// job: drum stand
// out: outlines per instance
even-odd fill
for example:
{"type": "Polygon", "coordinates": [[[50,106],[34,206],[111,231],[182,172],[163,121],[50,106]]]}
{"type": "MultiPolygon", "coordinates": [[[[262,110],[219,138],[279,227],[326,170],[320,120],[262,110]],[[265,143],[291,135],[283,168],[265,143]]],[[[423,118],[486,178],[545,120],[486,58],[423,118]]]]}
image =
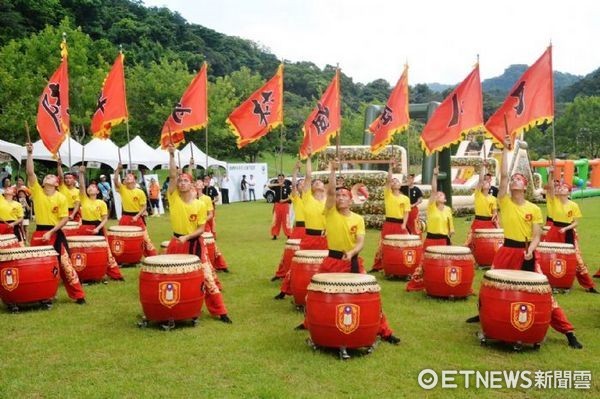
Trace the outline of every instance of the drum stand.
{"type": "MultiPolygon", "coordinates": [[[[476,334],[477,338],[480,340],[480,344],[483,346],[487,346],[488,342],[488,338],[484,335],[482,331],[478,331],[476,334]]],[[[513,350],[515,352],[521,352],[523,349],[523,343],[519,341],[517,342],[510,343],[508,344],[512,344],[513,350]]],[[[541,345],[541,343],[534,343],[532,347],[536,351],[540,349],[541,345]]]]}
{"type": "MultiPolygon", "coordinates": [[[[165,331],[170,331],[176,328],[176,324],[174,319],[169,319],[169,320],[162,322],[159,324],[161,328],[165,331]]],[[[144,316],[137,316],[140,317],[140,321],[137,322],[137,325],[140,329],[148,327],[150,323],[150,321],[144,316]]],[[[198,318],[192,318],[191,321],[193,327],[196,327],[199,323],[199,322],[198,318]]]]}
{"type": "Polygon", "coordinates": [[[8,311],[13,314],[20,313],[18,312],[25,307],[30,308],[38,306],[43,310],[48,310],[52,309],[53,305],[53,300],[47,299],[48,300],[43,300],[36,302],[19,304],[11,303],[7,303],[6,306],[8,311]]]}
{"type": "MultiPolygon", "coordinates": [[[[351,359],[351,357],[346,347],[341,347],[338,349],[339,359],[342,360],[346,360],[351,359]]],[[[368,355],[372,353],[375,349],[378,344],[379,344],[380,340],[378,337],[375,342],[372,346],[366,347],[366,351],[364,351],[364,354],[368,355]]],[[[311,338],[307,338],[306,342],[310,348],[311,347],[313,351],[317,351],[320,347],[313,342],[311,338]]]]}

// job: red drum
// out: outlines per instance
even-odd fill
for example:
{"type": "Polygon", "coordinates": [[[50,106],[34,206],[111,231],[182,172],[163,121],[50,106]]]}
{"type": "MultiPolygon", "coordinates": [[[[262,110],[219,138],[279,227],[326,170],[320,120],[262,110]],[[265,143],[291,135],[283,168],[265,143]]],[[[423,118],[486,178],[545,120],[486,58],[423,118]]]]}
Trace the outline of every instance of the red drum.
{"type": "Polygon", "coordinates": [[[167,241],[162,241],[160,245],[162,254],[163,253],[166,253],[167,249],[169,245],[170,241],[169,240],[167,241]]]}
{"type": "Polygon", "coordinates": [[[297,306],[304,306],[306,303],[307,288],[314,274],[318,273],[320,267],[323,261],[328,254],[328,250],[298,250],[292,259],[290,273],[290,288],[294,297],[294,301],[297,306]]]}
{"type": "Polygon", "coordinates": [[[306,300],[306,323],[314,345],[337,348],[358,348],[371,346],[375,343],[379,329],[382,309],[380,295],[380,288],[375,277],[367,274],[339,273],[320,273],[313,276],[309,285],[306,300]]]}
{"type": "Polygon", "coordinates": [[[0,235],[0,248],[11,248],[20,247],[20,245],[17,238],[14,234],[4,234],[0,235]]]}
{"type": "Polygon", "coordinates": [[[425,289],[428,295],[438,297],[461,298],[468,297],[472,292],[472,284],[474,276],[474,260],[469,248],[461,246],[429,246],[425,251],[423,265],[423,277],[425,289]]]}
{"type": "Polygon", "coordinates": [[[404,277],[412,275],[416,266],[420,264],[423,256],[423,246],[419,235],[386,235],[382,241],[382,265],[386,276],[395,276],[404,277]]]}
{"type": "Polygon", "coordinates": [[[480,266],[491,266],[496,252],[503,245],[504,237],[503,229],[475,229],[473,233],[473,239],[471,245],[476,264],[480,266]]]}
{"type": "Polygon", "coordinates": [[[71,236],[67,237],[70,254],[71,263],[77,272],[79,279],[83,282],[97,282],[102,280],[106,273],[108,262],[108,245],[104,236],[84,235],[80,236],[71,236]]]}
{"type": "Polygon", "coordinates": [[[20,247],[0,249],[0,297],[4,303],[10,306],[35,302],[52,301],[56,294],[59,282],[58,255],[52,246],[38,246],[34,247],[20,247]]]}
{"type": "Polygon", "coordinates": [[[296,251],[300,250],[300,245],[301,239],[288,239],[286,242],[282,259],[281,264],[278,269],[277,274],[281,273],[281,276],[277,277],[284,277],[288,270],[290,269],[292,260],[296,251]]]}
{"type": "Polygon", "coordinates": [[[63,226],[61,230],[63,231],[64,235],[68,237],[69,236],[79,235],[80,233],[79,228],[80,230],[80,225],[78,222],[74,221],[68,221],[65,226],[63,226]]]}
{"type": "Polygon", "coordinates": [[[108,227],[107,237],[110,248],[115,259],[118,264],[134,264],[139,263],[142,258],[143,254],[144,231],[141,227],[135,226],[125,226],[120,225],[108,227]]]}
{"type": "Polygon", "coordinates": [[[552,303],[551,288],[546,277],[542,274],[516,270],[494,269],[486,272],[483,278],[479,295],[479,311],[481,326],[485,337],[511,343],[517,343],[538,344],[542,342],[550,324],[552,309],[552,303]]]}
{"type": "Polygon", "coordinates": [[[577,260],[575,248],[572,244],[565,243],[545,242],[540,242],[536,249],[536,260],[540,267],[543,273],[548,279],[549,284],[552,288],[567,289],[571,288],[576,276],[577,260]]]}
{"type": "Polygon", "coordinates": [[[142,263],[139,279],[139,289],[140,299],[145,317],[149,320],[157,322],[186,320],[190,319],[194,320],[199,317],[204,299],[204,293],[202,289],[204,281],[204,277],[199,259],[196,255],[176,254],[145,257],[142,263]]]}

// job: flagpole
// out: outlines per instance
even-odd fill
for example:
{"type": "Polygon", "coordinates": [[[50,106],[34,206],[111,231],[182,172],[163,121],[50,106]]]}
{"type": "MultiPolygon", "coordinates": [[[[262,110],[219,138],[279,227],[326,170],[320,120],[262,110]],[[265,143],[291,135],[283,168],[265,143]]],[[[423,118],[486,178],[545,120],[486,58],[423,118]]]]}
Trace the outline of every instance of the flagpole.
{"type": "Polygon", "coordinates": [[[283,147],[284,139],[283,122],[280,126],[280,173],[283,173],[283,147]]]}
{"type": "Polygon", "coordinates": [[[31,143],[31,141],[29,127],[27,120],[25,120],[25,128],[27,144],[31,143]]]}
{"type": "MultiPolygon", "coordinates": [[[[206,79],[205,91],[206,105],[207,120],[206,124],[205,133],[206,133],[205,138],[205,173],[207,176],[208,172],[208,158],[209,154],[208,141],[208,124],[209,126],[208,119],[208,77],[206,79]]],[[[206,67],[206,75],[208,76],[208,63],[205,61],[204,63],[206,67]]]]}

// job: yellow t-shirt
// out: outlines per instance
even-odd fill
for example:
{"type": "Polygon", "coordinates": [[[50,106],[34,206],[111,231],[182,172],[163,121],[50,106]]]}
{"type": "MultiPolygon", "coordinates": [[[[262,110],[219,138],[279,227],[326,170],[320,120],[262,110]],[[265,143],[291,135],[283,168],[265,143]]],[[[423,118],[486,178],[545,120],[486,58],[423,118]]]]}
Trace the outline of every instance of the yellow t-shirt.
{"type": "Polygon", "coordinates": [[[181,235],[191,234],[198,229],[198,227],[206,223],[207,212],[203,201],[201,201],[194,199],[188,203],[184,202],[177,190],[168,194],[169,208],[171,225],[174,233],[181,235]]]}
{"type": "Polygon", "coordinates": [[[509,195],[505,195],[499,198],[499,205],[501,216],[501,220],[505,238],[521,242],[531,241],[533,234],[533,224],[537,224],[541,225],[543,223],[541,209],[534,204],[528,201],[519,206],[512,201],[509,195]]]}
{"type": "Polygon", "coordinates": [[[324,212],[325,212],[325,198],[321,201],[318,200],[313,196],[312,191],[308,190],[302,194],[302,200],[304,207],[304,214],[305,228],[315,230],[325,230],[325,226],[326,224],[324,212]]]}
{"type": "Polygon", "coordinates": [[[81,196],[81,203],[80,207],[82,216],[82,220],[87,221],[101,221],[108,213],[107,204],[102,200],[98,199],[92,200],[86,195],[81,196]]]}
{"type": "Polygon", "coordinates": [[[567,223],[571,224],[574,220],[574,219],[581,218],[582,214],[578,205],[578,204],[570,200],[563,204],[558,197],[550,197],[548,200],[548,208],[552,210],[552,217],[555,222],[563,223],[567,223]]]}
{"type": "Polygon", "coordinates": [[[140,188],[129,189],[123,184],[121,184],[118,191],[121,196],[122,204],[123,211],[133,213],[137,213],[144,209],[146,205],[147,199],[145,194],[140,188]]]}
{"type": "Polygon", "coordinates": [[[205,205],[205,207],[207,212],[215,210],[214,209],[214,205],[211,198],[207,195],[203,194],[202,193],[198,199],[205,205]]]}
{"type": "Polygon", "coordinates": [[[442,211],[439,210],[434,199],[430,197],[426,211],[427,219],[427,232],[433,234],[439,234],[448,236],[450,231],[454,231],[452,209],[445,205],[442,211]]]}
{"type": "Polygon", "coordinates": [[[491,217],[493,216],[494,212],[497,208],[497,198],[490,194],[486,196],[480,191],[482,190],[477,189],[474,194],[474,202],[475,214],[476,216],[491,217]]]}
{"type": "Polygon", "coordinates": [[[59,221],[68,216],[68,211],[67,200],[64,195],[57,191],[52,196],[47,196],[37,181],[33,185],[29,187],[32,192],[32,197],[36,222],[39,225],[43,225],[56,226],[59,222],[59,221]]]}
{"type": "Polygon", "coordinates": [[[61,183],[58,188],[59,192],[64,195],[67,201],[67,205],[69,209],[73,209],[75,205],[75,202],[79,202],[80,200],[80,190],[74,187],[72,188],[68,188],[65,184],[61,183]]]}
{"type": "Polygon", "coordinates": [[[345,252],[350,250],[355,247],[357,240],[357,236],[365,236],[365,225],[363,217],[353,212],[346,216],[337,211],[335,206],[325,210],[328,249],[332,250],[345,252]]]}
{"type": "Polygon", "coordinates": [[[403,219],[405,213],[410,212],[410,201],[408,197],[400,193],[399,195],[395,195],[390,188],[386,187],[384,191],[385,216],[391,218],[399,219],[403,219]]]}
{"type": "Polygon", "coordinates": [[[302,199],[297,193],[293,193],[290,197],[291,199],[295,217],[295,221],[298,222],[305,222],[304,205],[302,199]]]}
{"type": "Polygon", "coordinates": [[[24,212],[23,207],[19,202],[12,200],[10,202],[5,199],[3,195],[0,195],[2,198],[0,201],[0,221],[14,221],[19,219],[24,216],[24,212]]]}

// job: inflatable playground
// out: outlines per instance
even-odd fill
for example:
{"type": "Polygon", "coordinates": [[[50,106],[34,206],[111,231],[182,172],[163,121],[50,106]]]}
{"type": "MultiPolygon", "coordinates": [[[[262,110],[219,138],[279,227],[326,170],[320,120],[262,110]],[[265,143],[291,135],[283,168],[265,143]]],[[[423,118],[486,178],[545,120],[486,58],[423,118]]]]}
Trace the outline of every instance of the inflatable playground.
{"type": "MultiPolygon", "coordinates": [[[[555,176],[560,176],[562,180],[572,185],[573,189],[571,196],[573,198],[585,198],[589,197],[600,196],[600,159],[589,160],[587,159],[581,159],[577,160],[554,160],[555,176]]],[[[536,191],[541,189],[548,183],[548,168],[552,163],[552,161],[541,159],[530,163],[536,174],[540,176],[541,187],[536,187],[536,191]]]]}

